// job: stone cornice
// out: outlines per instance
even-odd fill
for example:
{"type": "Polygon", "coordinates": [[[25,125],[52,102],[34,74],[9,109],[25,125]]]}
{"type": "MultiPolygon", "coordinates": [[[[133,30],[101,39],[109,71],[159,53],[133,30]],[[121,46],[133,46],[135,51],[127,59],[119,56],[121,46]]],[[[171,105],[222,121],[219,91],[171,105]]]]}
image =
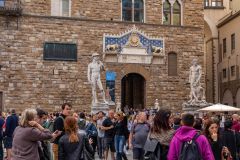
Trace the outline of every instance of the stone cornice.
{"type": "Polygon", "coordinates": [[[234,13],[235,14],[230,13],[232,14],[230,15],[217,25],[217,28],[219,28],[223,26],[232,20],[238,17],[239,15],[240,17],[240,9],[239,11],[234,13]]]}
{"type": "Polygon", "coordinates": [[[150,26],[148,25],[159,27],[159,26],[163,27],[172,28],[181,28],[185,29],[186,28],[195,29],[199,30],[197,29],[202,29],[202,27],[188,26],[184,25],[186,26],[170,25],[157,24],[151,23],[147,23],[133,22],[123,21],[111,20],[113,21],[107,20],[99,20],[86,18],[76,17],[69,17],[53,16],[36,15],[26,14],[21,15],[24,17],[30,17],[41,18],[52,19],[67,20],[84,21],[88,21],[101,23],[105,22],[103,23],[112,23],[127,24],[134,25],[132,24],[139,25],[145,25],[150,26]]]}

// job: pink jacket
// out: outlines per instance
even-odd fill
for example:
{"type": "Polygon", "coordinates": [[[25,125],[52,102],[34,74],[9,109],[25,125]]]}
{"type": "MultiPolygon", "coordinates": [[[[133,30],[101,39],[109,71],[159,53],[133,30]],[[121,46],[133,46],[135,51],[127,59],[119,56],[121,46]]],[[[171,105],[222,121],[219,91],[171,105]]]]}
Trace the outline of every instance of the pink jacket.
{"type": "MultiPolygon", "coordinates": [[[[176,132],[174,136],[171,141],[169,148],[168,156],[168,160],[178,160],[180,155],[181,147],[182,142],[191,140],[195,135],[197,132],[194,128],[185,126],[181,126],[176,132]]],[[[198,145],[201,155],[203,160],[215,160],[212,152],[211,147],[208,141],[204,135],[200,135],[197,139],[196,141],[198,145]]]]}

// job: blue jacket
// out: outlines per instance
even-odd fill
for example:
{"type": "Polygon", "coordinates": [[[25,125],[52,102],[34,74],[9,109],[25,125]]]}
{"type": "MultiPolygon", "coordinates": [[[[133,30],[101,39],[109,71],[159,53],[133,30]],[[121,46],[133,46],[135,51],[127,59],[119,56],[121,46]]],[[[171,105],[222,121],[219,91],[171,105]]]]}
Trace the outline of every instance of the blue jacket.
{"type": "Polygon", "coordinates": [[[87,136],[93,137],[97,137],[98,136],[98,132],[96,126],[91,122],[89,122],[87,126],[85,131],[86,131],[87,136]]]}
{"type": "Polygon", "coordinates": [[[6,122],[6,128],[5,133],[4,135],[8,137],[12,137],[13,133],[15,129],[18,125],[18,121],[19,121],[17,116],[16,114],[12,114],[12,115],[7,117],[6,122]]]}

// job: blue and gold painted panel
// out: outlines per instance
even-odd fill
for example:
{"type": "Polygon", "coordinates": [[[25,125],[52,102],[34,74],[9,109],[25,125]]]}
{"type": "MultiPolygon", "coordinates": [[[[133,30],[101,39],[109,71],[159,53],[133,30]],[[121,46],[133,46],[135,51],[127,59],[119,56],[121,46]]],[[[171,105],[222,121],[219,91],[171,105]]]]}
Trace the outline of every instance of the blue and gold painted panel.
{"type": "Polygon", "coordinates": [[[134,25],[132,29],[126,32],[121,35],[109,35],[105,34],[103,40],[104,41],[103,46],[103,52],[112,52],[121,53],[121,52],[124,47],[129,47],[144,48],[149,55],[156,53],[163,53],[164,47],[164,41],[162,38],[152,37],[145,35],[142,31],[138,30],[134,25]]]}

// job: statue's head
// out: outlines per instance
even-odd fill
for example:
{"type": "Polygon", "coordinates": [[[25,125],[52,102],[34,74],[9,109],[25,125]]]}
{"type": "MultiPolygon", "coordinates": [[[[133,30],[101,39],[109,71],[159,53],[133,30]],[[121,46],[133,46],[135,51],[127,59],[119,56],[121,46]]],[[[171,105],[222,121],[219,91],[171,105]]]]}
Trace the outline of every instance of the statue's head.
{"type": "Polygon", "coordinates": [[[92,59],[94,60],[98,60],[99,58],[99,54],[95,52],[95,53],[92,54],[92,59]]]}
{"type": "Polygon", "coordinates": [[[192,61],[193,66],[194,65],[197,65],[198,63],[198,59],[196,58],[195,57],[192,61]]]}

